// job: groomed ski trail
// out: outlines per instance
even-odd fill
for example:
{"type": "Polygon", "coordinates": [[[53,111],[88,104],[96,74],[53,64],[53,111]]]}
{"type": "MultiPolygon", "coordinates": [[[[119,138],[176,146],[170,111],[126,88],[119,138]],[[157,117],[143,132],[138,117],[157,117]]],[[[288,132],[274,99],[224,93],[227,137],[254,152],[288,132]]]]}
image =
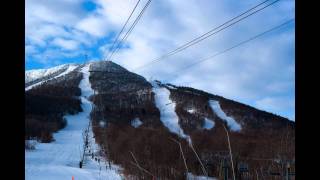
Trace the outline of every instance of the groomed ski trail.
{"type": "MultiPolygon", "coordinates": [[[[79,168],[80,154],[80,150],[83,146],[82,131],[88,127],[90,121],[89,116],[93,105],[87,98],[93,94],[89,80],[89,63],[80,71],[83,73],[83,78],[78,86],[81,88],[81,104],[83,111],[75,115],[68,115],[64,117],[67,119],[67,126],[63,129],[53,135],[55,140],[54,142],[48,143],[38,143],[35,150],[29,151],[25,151],[25,179],[28,180],[71,180],[73,175],[75,180],[104,180],[108,179],[113,180],[122,179],[118,171],[120,168],[114,165],[109,169],[106,168],[105,161],[100,157],[100,162],[95,161],[89,157],[87,157],[83,168],[79,168]]],[[[89,141],[91,145],[91,149],[95,154],[99,150],[99,146],[95,142],[93,137],[92,128],[89,128],[89,141]]]]}

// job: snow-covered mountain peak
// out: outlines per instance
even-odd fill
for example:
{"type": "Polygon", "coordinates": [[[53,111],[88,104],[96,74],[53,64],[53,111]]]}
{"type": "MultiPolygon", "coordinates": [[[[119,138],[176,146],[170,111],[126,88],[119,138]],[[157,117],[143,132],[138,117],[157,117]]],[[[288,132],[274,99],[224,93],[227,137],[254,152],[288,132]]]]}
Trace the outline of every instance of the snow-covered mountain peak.
{"type": "Polygon", "coordinates": [[[79,64],[65,64],[46,69],[42,69],[30,70],[25,72],[25,89],[26,91],[45,82],[54,78],[57,78],[65,75],[73,71],[81,65],[79,64]]]}
{"type": "Polygon", "coordinates": [[[44,77],[49,76],[55,74],[63,73],[65,71],[69,68],[72,67],[76,67],[80,65],[76,64],[62,64],[57,66],[45,69],[37,69],[29,70],[25,71],[25,83],[28,83],[44,77]]]}
{"type": "Polygon", "coordinates": [[[67,68],[68,64],[64,64],[62,65],[61,65],[54,67],[46,69],[37,69],[29,70],[25,72],[25,83],[27,83],[37,79],[48,75],[67,68]]]}

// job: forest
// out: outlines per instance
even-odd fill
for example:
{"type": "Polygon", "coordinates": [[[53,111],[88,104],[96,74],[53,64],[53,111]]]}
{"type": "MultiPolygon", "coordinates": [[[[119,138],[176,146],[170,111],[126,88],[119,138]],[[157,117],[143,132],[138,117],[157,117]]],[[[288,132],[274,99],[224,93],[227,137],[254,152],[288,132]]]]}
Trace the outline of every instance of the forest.
{"type": "Polygon", "coordinates": [[[50,142],[54,140],[52,134],[53,133],[65,127],[67,123],[63,116],[67,114],[75,114],[82,111],[81,106],[81,100],[77,97],[81,95],[81,91],[78,86],[83,75],[79,72],[72,72],[67,78],[63,76],[56,79],[49,80],[40,86],[37,86],[25,92],[25,139],[35,139],[40,141],[46,143],[50,142]]]}
{"type": "Polygon", "coordinates": [[[233,168],[237,179],[263,179],[280,179],[285,176],[287,164],[290,164],[290,171],[294,172],[295,147],[295,140],[294,123],[290,123],[287,119],[262,111],[216,96],[186,88],[169,88],[171,93],[170,97],[176,104],[176,112],[179,118],[179,123],[186,133],[191,137],[192,145],[182,138],[170,132],[159,120],[159,112],[153,110],[154,98],[152,93],[140,103],[138,94],[132,93],[125,93],[120,96],[110,94],[94,95],[93,101],[97,109],[92,112],[93,130],[97,141],[103,148],[103,152],[108,160],[123,167],[126,175],[133,179],[149,179],[153,177],[164,179],[185,179],[187,172],[198,175],[222,178],[227,175],[231,178],[233,168]],[[241,132],[230,131],[226,123],[213,113],[208,103],[208,99],[218,99],[227,114],[236,117],[246,123],[241,132]],[[215,120],[215,128],[208,130],[201,128],[205,117],[215,120]],[[136,128],[129,124],[136,116],[144,123],[136,128]],[[228,143],[228,135],[230,140],[230,146],[232,150],[232,169],[228,143]],[[191,108],[195,108],[197,113],[187,112],[191,108]],[[99,126],[102,120],[106,122],[107,126],[99,126]],[[256,123],[260,121],[260,126],[256,123]],[[153,122],[145,124],[145,122],[153,122]]]}

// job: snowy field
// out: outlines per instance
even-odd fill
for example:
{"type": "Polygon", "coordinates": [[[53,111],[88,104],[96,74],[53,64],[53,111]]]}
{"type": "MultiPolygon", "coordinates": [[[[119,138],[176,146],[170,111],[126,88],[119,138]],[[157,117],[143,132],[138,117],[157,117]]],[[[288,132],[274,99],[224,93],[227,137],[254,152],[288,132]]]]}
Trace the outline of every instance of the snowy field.
{"type": "MultiPolygon", "coordinates": [[[[69,115],[65,116],[68,124],[65,128],[54,134],[55,141],[51,143],[38,143],[35,150],[25,151],[25,180],[71,180],[73,175],[75,180],[114,180],[121,179],[120,173],[118,171],[120,168],[114,165],[112,165],[111,169],[107,168],[104,160],[99,156],[100,161],[96,161],[90,158],[91,156],[86,157],[86,160],[83,168],[79,168],[80,155],[82,150],[83,143],[82,132],[89,126],[89,117],[92,107],[92,103],[86,99],[94,93],[88,80],[89,74],[88,72],[89,64],[82,69],[84,77],[79,86],[82,93],[81,98],[83,111],[75,115],[69,115]]],[[[95,142],[91,128],[89,128],[89,144],[91,144],[91,152],[97,153],[99,147],[95,142]]]]}

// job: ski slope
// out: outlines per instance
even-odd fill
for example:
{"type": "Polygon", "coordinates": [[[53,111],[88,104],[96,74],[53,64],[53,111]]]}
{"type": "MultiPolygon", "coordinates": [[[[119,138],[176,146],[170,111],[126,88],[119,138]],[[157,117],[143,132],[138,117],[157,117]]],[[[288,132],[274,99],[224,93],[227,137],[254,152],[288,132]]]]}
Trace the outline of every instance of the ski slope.
{"type": "Polygon", "coordinates": [[[209,100],[209,104],[214,112],[216,113],[218,117],[227,122],[227,124],[230,128],[231,130],[236,131],[240,131],[241,129],[241,128],[240,124],[235,121],[232,117],[227,116],[223,110],[222,110],[218,101],[213,100],[209,100]]]}
{"type": "Polygon", "coordinates": [[[213,128],[215,124],[214,121],[210,120],[212,119],[205,118],[203,128],[209,130],[213,128]]]}
{"type": "Polygon", "coordinates": [[[93,105],[87,98],[94,93],[89,82],[89,64],[82,68],[83,78],[78,86],[81,88],[81,99],[83,111],[75,115],[69,115],[65,116],[68,124],[65,128],[54,134],[55,141],[50,143],[38,143],[35,150],[25,151],[25,180],[71,180],[73,175],[75,180],[98,180],[102,179],[106,180],[120,180],[121,178],[119,171],[121,169],[113,164],[111,168],[106,168],[105,160],[98,156],[97,156],[100,160],[99,162],[91,159],[91,156],[87,156],[83,168],[79,168],[80,155],[82,150],[83,143],[82,132],[89,127],[89,148],[94,154],[98,154],[99,148],[93,137],[92,129],[89,125],[89,116],[93,105]]]}
{"type": "Polygon", "coordinates": [[[191,142],[191,138],[182,131],[184,130],[180,127],[179,123],[179,119],[175,111],[175,103],[171,101],[170,96],[170,91],[167,89],[163,87],[159,87],[155,82],[150,83],[153,85],[153,89],[152,89],[155,95],[155,103],[160,112],[160,119],[164,125],[168,128],[170,132],[174,133],[181,137],[186,139],[189,143],[191,142]]]}

